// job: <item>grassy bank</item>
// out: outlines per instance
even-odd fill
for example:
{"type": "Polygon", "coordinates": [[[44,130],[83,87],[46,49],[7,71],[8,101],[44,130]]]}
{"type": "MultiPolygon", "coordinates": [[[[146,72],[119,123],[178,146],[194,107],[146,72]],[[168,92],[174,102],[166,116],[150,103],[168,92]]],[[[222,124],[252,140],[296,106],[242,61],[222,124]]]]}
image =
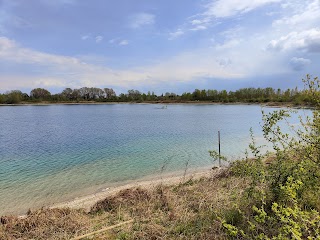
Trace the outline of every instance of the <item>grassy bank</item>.
{"type": "Polygon", "coordinates": [[[72,210],[67,208],[53,209],[42,209],[30,212],[25,218],[11,217],[1,217],[0,239],[67,239],[95,231],[124,221],[133,219],[133,223],[95,235],[95,239],[156,239],[160,238],[171,239],[226,239],[227,236],[219,220],[219,216],[227,216],[232,223],[237,216],[233,209],[234,204],[240,203],[242,193],[248,183],[240,178],[232,175],[228,169],[213,170],[211,175],[195,179],[189,178],[179,184],[167,185],[160,184],[151,188],[133,188],[124,190],[95,204],[88,213],[83,210],[72,210]]]}

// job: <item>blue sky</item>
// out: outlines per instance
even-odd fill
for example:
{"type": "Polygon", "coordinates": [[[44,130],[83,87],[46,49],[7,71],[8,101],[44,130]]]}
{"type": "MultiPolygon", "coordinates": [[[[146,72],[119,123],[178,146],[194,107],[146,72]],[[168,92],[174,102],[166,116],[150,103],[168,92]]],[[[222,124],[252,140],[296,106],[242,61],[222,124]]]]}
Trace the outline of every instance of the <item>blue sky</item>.
{"type": "Polygon", "coordinates": [[[196,88],[205,89],[224,89],[233,90],[243,87],[259,87],[292,88],[301,84],[301,79],[308,73],[319,77],[320,49],[320,0],[135,0],[0,0],[0,92],[17,89],[29,92],[32,88],[40,87],[48,89],[52,92],[58,92],[67,87],[76,88],[85,87],[113,87],[117,93],[125,92],[129,89],[137,89],[141,91],[170,92],[181,93],[185,91],[192,91],[196,88]]]}

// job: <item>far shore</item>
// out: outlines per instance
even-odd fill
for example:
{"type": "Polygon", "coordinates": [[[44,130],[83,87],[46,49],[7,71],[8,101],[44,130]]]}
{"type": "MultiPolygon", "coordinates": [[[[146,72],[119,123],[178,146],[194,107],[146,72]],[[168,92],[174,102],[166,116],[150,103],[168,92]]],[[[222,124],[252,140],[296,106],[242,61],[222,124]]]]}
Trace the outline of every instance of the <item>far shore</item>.
{"type": "Polygon", "coordinates": [[[264,103],[256,102],[223,102],[201,101],[156,101],[134,102],[108,102],[90,101],[68,102],[50,102],[44,101],[42,102],[23,102],[15,104],[0,104],[0,108],[2,106],[37,106],[60,105],[103,105],[126,104],[144,104],[177,105],[182,105],[186,104],[195,105],[259,105],[265,107],[270,107],[279,108],[283,107],[292,108],[312,108],[312,106],[304,104],[296,105],[290,102],[268,102],[264,103]]]}

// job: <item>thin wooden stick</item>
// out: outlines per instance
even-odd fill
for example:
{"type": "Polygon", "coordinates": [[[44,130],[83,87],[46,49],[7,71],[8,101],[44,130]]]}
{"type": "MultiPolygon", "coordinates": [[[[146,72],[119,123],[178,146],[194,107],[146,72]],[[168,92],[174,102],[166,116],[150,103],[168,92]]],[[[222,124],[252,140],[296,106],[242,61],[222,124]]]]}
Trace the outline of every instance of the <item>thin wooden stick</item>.
{"type": "Polygon", "coordinates": [[[221,167],[221,155],[220,142],[220,131],[218,131],[218,135],[219,149],[219,167],[221,167]]]}
{"type": "Polygon", "coordinates": [[[95,231],[84,235],[73,238],[70,240],[77,240],[82,239],[89,236],[99,233],[110,230],[117,227],[127,224],[134,222],[132,221],[134,220],[130,220],[125,222],[124,222],[111,226],[104,228],[100,230],[95,231]]]}

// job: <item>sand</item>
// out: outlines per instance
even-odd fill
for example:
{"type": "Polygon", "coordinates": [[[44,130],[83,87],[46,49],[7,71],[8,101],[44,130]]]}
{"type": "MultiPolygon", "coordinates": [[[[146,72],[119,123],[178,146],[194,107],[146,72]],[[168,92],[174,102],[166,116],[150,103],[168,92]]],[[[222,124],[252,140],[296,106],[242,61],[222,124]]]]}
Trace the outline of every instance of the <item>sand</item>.
{"type": "Polygon", "coordinates": [[[105,188],[98,192],[94,194],[76,198],[70,201],[59,203],[49,206],[51,208],[62,208],[66,207],[74,209],[85,209],[87,212],[97,202],[104,199],[109,196],[116,195],[119,191],[132,188],[140,187],[149,189],[161,184],[166,185],[172,185],[181,183],[187,181],[191,179],[199,179],[202,177],[208,177],[219,173],[223,168],[207,168],[203,169],[190,171],[188,173],[180,172],[176,172],[168,174],[163,175],[144,178],[137,180],[131,182],[123,185],[105,188]]]}

